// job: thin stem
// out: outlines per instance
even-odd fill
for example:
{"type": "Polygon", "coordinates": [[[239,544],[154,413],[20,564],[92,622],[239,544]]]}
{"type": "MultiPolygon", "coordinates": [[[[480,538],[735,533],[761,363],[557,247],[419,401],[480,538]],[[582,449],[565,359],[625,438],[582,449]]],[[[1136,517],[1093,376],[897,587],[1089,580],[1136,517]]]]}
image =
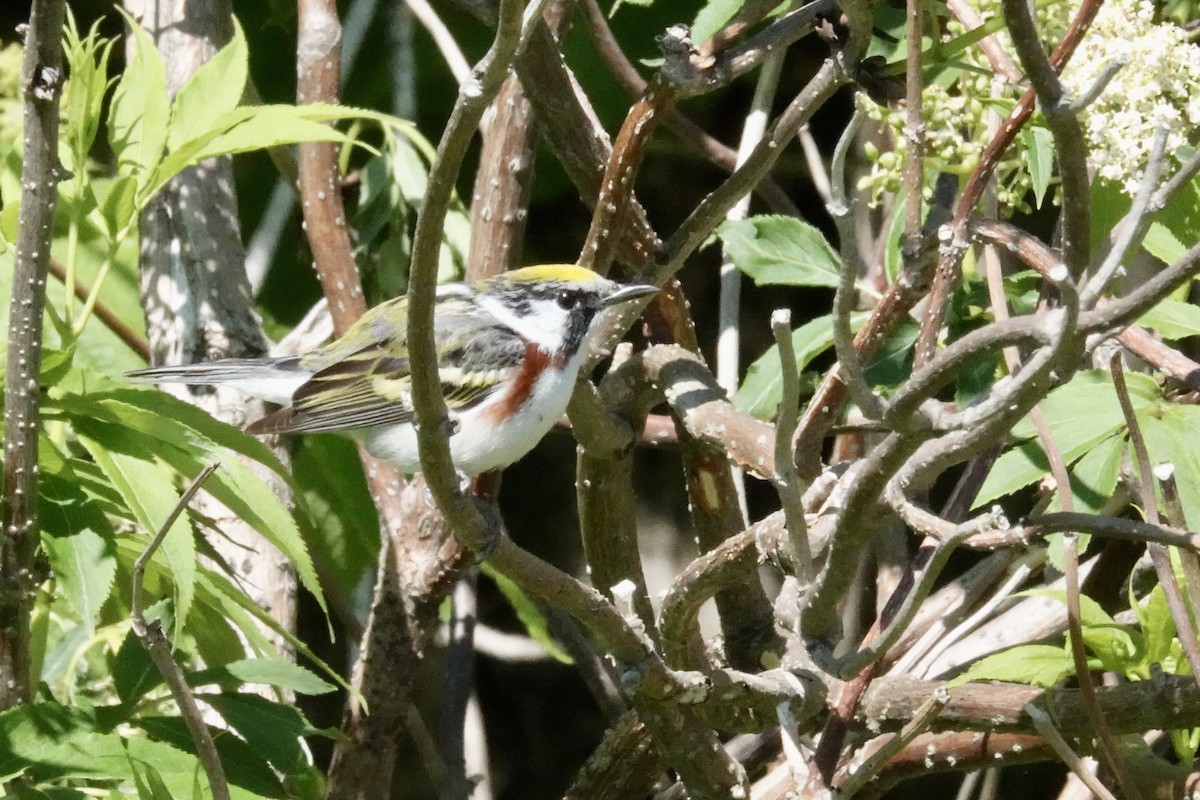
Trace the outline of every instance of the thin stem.
{"type": "MultiPolygon", "coordinates": [[[[106,253],[77,319],[75,320],[72,330],[73,335],[79,336],[98,303],[99,294],[105,280],[110,271],[115,259],[117,244],[114,244],[106,253]]],[[[119,236],[115,242],[119,242],[125,237],[119,236]]]]}
{"type": "Polygon", "coordinates": [[[1031,703],[1025,705],[1025,711],[1042,737],[1049,743],[1059,757],[1084,784],[1101,800],[1116,800],[1116,798],[1085,765],[1082,760],[1071,748],[1055,727],[1049,715],[1031,703]]]}
{"type": "MultiPolygon", "coordinates": [[[[1160,519],[1155,491],[1155,472],[1152,467],[1148,448],[1125,381],[1121,354],[1118,350],[1109,362],[1115,390],[1125,419],[1137,466],[1140,499],[1147,522],[1157,525],[1160,519]]],[[[1174,574],[1170,552],[1165,545],[1151,543],[1146,546],[1150,555],[1182,648],[1194,675],[1200,675],[1200,646],[1197,642],[1196,630],[1189,615],[1183,594],[1174,574]]]]}
{"type": "Polygon", "coordinates": [[[132,574],[131,619],[133,630],[160,672],[167,684],[196,747],[198,757],[207,777],[214,800],[230,800],[230,792],[224,770],[214,742],[196,700],[179,666],[173,658],[170,644],[162,628],[161,620],[147,621],[144,614],[142,585],[146,566],[161,545],[171,528],[203,484],[220,466],[215,462],[205,467],[187,487],[146,548],[135,561],[132,574]]]}
{"type": "Polygon", "coordinates": [[[903,179],[904,184],[905,218],[904,236],[909,249],[917,243],[921,235],[924,176],[925,128],[922,113],[923,74],[922,67],[922,48],[924,0],[907,0],[905,33],[906,51],[906,114],[903,134],[906,152],[903,179]]]}
{"type": "Polygon", "coordinates": [[[867,758],[838,788],[838,797],[852,798],[883,769],[889,760],[915,739],[919,735],[927,730],[948,703],[950,695],[945,688],[939,687],[934,693],[918,710],[916,714],[902,729],[867,758]]]}
{"type": "Polygon", "coordinates": [[[795,464],[791,444],[799,418],[799,400],[800,384],[793,346],[789,311],[781,309],[772,314],[772,327],[781,362],[782,395],[776,422],[775,467],[774,481],[785,514],[795,572],[802,591],[812,581],[812,556],[809,545],[803,498],[807,485],[799,476],[795,464]]]}

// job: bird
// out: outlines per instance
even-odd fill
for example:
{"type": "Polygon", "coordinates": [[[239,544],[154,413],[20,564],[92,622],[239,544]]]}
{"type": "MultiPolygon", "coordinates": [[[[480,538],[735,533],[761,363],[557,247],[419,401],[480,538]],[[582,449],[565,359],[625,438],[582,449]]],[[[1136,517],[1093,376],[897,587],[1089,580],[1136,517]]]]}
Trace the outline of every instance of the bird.
{"type": "MultiPolygon", "coordinates": [[[[520,268],[474,282],[446,283],[437,288],[434,311],[434,331],[441,387],[454,424],[449,442],[453,464],[463,475],[474,476],[510,465],[530,451],[565,412],[579,372],[591,348],[589,335],[614,308],[658,292],[652,284],[619,284],[583,267],[561,263],[520,268]]],[[[250,434],[292,434],[316,432],[345,432],[361,440],[370,454],[409,474],[421,471],[412,403],[411,365],[407,343],[407,297],[401,296],[372,307],[340,337],[308,353],[279,357],[231,358],[185,365],[151,367],[126,373],[133,382],[227,386],[283,407],[248,425],[250,434]]]]}

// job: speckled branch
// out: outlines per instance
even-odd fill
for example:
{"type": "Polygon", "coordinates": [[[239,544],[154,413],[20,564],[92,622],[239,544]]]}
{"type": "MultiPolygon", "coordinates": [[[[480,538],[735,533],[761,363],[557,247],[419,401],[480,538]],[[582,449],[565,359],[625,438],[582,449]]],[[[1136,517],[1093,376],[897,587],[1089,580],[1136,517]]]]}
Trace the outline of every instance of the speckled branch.
{"type": "Polygon", "coordinates": [[[68,176],[58,159],[59,100],[65,75],[62,52],[62,34],[65,12],[64,0],[34,0],[26,33],[22,78],[24,97],[24,143],[21,182],[22,192],[11,290],[4,396],[4,438],[2,520],[0,531],[0,640],[0,711],[28,701],[31,693],[30,658],[30,611],[38,582],[34,562],[38,541],[38,439],[43,310],[58,183],[68,176]]]}

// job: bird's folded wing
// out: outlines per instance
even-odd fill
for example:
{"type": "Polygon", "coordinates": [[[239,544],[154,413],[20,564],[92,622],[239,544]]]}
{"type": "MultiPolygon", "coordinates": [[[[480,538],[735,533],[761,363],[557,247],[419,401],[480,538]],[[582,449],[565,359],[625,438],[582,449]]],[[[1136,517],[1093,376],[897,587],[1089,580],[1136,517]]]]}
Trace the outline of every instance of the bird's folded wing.
{"type": "MultiPolygon", "coordinates": [[[[290,406],[260,419],[246,429],[256,434],[275,433],[325,432],[412,422],[410,363],[406,352],[401,354],[381,341],[371,345],[317,372],[295,392],[290,406]]],[[[463,410],[483,400],[520,368],[526,350],[522,339],[507,329],[499,330],[492,328],[489,336],[470,336],[464,340],[464,347],[442,354],[448,363],[439,372],[447,405],[453,411],[463,410]]]]}

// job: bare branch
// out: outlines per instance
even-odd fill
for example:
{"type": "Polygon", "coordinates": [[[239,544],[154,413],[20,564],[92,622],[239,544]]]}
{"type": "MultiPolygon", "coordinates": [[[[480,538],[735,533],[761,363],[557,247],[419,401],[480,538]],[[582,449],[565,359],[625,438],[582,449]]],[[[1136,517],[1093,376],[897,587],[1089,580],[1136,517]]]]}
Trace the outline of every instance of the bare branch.
{"type": "Polygon", "coordinates": [[[144,614],[142,583],[146,567],[174,524],[204,483],[220,466],[215,462],[206,467],[194,478],[144,550],[138,557],[133,565],[130,616],[133,630],[166,682],[196,747],[198,757],[205,772],[214,800],[229,800],[230,792],[223,767],[214,742],[195,697],[187,683],[182,671],[173,658],[171,645],[162,628],[161,620],[147,621],[144,614]]]}
{"type": "Polygon", "coordinates": [[[59,101],[65,74],[62,50],[62,32],[65,14],[65,0],[34,0],[26,33],[21,83],[24,96],[24,141],[21,180],[22,190],[10,301],[4,393],[3,493],[0,504],[0,619],[0,711],[28,701],[37,676],[30,676],[30,612],[37,584],[34,559],[38,544],[38,434],[40,411],[39,381],[42,357],[42,331],[47,272],[53,234],[58,183],[68,176],[58,159],[59,101]]]}

